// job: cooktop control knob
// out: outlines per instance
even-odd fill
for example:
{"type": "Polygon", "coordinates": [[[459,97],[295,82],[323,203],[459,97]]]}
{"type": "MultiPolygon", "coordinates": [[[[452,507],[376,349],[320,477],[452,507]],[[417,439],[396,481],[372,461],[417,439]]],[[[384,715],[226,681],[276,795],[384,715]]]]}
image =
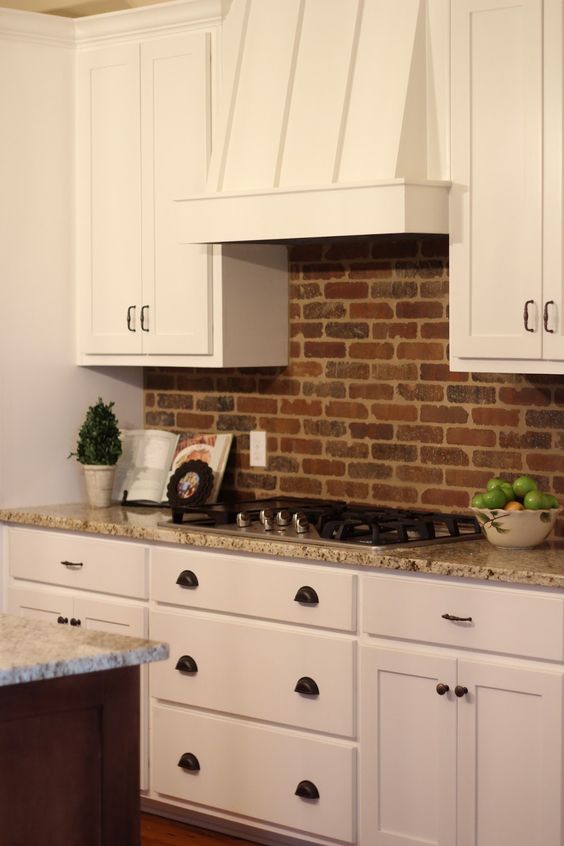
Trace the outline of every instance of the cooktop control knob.
{"type": "Polygon", "coordinates": [[[237,527],[242,528],[246,528],[251,526],[252,519],[250,514],[246,511],[242,511],[236,514],[236,523],[237,527]]]}
{"type": "Polygon", "coordinates": [[[299,534],[303,534],[308,532],[310,527],[309,521],[306,515],[302,512],[297,512],[293,518],[293,524],[295,531],[299,534]]]}
{"type": "Polygon", "coordinates": [[[290,525],[292,522],[292,516],[289,510],[285,509],[282,509],[276,513],[276,522],[278,526],[284,527],[290,525]]]}
{"type": "Polygon", "coordinates": [[[264,530],[268,531],[273,529],[275,525],[275,517],[274,512],[270,509],[264,509],[260,511],[259,516],[260,523],[262,524],[264,530]]]}

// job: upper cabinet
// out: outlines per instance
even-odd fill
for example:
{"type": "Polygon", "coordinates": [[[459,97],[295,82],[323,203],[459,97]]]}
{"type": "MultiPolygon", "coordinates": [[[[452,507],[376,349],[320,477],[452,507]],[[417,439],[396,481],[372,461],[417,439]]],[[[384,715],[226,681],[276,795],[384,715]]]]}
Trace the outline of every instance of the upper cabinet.
{"type": "Polygon", "coordinates": [[[242,245],[229,250],[196,243],[179,243],[176,198],[205,191],[211,139],[212,37],[218,33],[193,26],[163,37],[149,33],[140,38],[121,32],[117,43],[106,38],[79,47],[77,61],[77,210],[78,347],[80,364],[157,364],[179,366],[212,366],[278,365],[287,363],[288,329],[287,255],[285,247],[262,248],[242,245]]]}
{"type": "Polygon", "coordinates": [[[562,0],[453,0],[452,5],[452,179],[450,221],[451,334],[450,347],[452,370],[536,373],[564,373],[564,300],[562,186],[563,50],[563,11],[562,0]]]}

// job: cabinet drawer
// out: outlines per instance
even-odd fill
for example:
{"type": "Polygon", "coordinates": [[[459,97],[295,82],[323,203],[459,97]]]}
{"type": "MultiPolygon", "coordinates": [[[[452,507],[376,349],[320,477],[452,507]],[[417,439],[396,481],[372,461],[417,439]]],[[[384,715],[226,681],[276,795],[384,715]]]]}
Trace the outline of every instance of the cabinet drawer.
{"type": "Polygon", "coordinates": [[[268,619],[347,631],[355,630],[356,575],[312,566],[303,566],[281,561],[252,560],[240,555],[218,554],[206,551],[160,547],[151,550],[151,598],[160,602],[171,603],[200,609],[221,611],[268,619]],[[197,578],[197,587],[187,587],[176,582],[183,571],[189,571],[197,578]],[[302,588],[309,588],[309,591],[299,593],[302,588]]]}
{"type": "Polygon", "coordinates": [[[197,618],[173,612],[151,614],[150,637],[170,643],[170,659],[151,665],[151,691],[153,696],[208,709],[348,736],[354,735],[354,645],[352,641],[335,635],[303,633],[256,623],[245,624],[201,617],[197,618]],[[197,671],[182,671],[175,668],[181,656],[188,656],[196,662],[197,671]],[[320,693],[298,692],[294,689],[301,679],[301,688],[307,691],[312,689],[311,681],[315,682],[320,693]]]}
{"type": "Polygon", "coordinates": [[[17,578],[141,599],[148,599],[146,548],[134,543],[92,538],[70,533],[14,528],[8,528],[8,555],[10,576],[17,578]]]}
{"type": "Polygon", "coordinates": [[[564,598],[487,585],[457,585],[411,578],[366,576],[363,588],[362,615],[362,629],[373,635],[426,642],[559,661],[564,660],[564,598]],[[443,615],[450,615],[471,620],[450,620],[443,615]]]}
{"type": "Polygon", "coordinates": [[[265,728],[157,705],[152,712],[152,789],[157,793],[195,804],[216,808],[226,812],[347,842],[355,841],[354,817],[355,750],[348,744],[313,739],[282,730],[265,728]],[[303,799],[295,794],[298,784],[305,780],[313,782],[319,793],[319,799],[303,799]],[[196,756],[200,769],[191,772],[178,766],[179,760],[186,752],[196,756]]]}

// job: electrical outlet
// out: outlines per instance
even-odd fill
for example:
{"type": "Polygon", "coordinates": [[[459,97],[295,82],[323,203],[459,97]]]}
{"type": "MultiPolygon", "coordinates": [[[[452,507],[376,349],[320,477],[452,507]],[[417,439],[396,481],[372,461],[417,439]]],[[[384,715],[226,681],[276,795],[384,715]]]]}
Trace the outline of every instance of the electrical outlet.
{"type": "Polygon", "coordinates": [[[266,431],[250,431],[250,467],[267,467],[267,462],[266,435],[266,431]]]}

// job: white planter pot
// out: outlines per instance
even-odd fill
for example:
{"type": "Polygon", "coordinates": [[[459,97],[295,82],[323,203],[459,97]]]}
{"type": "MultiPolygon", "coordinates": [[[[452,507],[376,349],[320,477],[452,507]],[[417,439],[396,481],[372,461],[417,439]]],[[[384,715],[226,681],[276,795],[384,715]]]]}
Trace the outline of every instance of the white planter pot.
{"type": "Polygon", "coordinates": [[[96,507],[108,507],[111,503],[111,498],[115,473],[116,465],[83,465],[88,501],[91,506],[96,507]]]}

